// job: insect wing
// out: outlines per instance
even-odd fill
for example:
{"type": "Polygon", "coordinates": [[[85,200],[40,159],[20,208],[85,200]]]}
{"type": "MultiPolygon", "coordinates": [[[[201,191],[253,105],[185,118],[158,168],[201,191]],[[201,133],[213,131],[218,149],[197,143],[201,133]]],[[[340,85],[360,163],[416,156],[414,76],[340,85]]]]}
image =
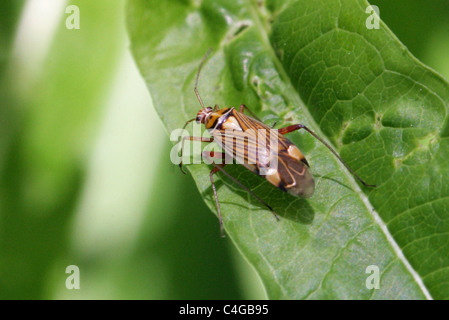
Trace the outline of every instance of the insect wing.
{"type": "Polygon", "coordinates": [[[227,116],[225,120],[211,132],[215,140],[223,149],[223,150],[240,164],[259,174],[261,168],[268,168],[273,162],[277,160],[277,150],[278,136],[277,131],[272,129],[264,124],[233,109],[227,116]]]}

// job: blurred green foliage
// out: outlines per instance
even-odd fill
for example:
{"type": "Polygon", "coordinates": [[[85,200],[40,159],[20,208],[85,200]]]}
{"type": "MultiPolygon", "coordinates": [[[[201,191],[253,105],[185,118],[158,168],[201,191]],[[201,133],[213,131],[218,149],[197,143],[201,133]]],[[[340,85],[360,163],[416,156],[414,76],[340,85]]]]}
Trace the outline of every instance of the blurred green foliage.
{"type": "MultiPolygon", "coordinates": [[[[219,238],[218,223],[203,202],[191,178],[180,174],[169,161],[169,144],[167,136],[152,108],[150,97],[142,94],[139,101],[134,100],[132,88],[117,92],[128,81],[143,82],[135,71],[120,71],[127,49],[124,21],[124,0],[76,0],[69,2],[79,6],[81,14],[81,30],[65,29],[65,5],[59,14],[60,19],[48,51],[33,77],[28,77],[13,53],[15,35],[25,1],[5,0],[0,3],[0,299],[102,298],[173,299],[222,299],[263,298],[265,294],[253,272],[229,244],[229,240],[219,238]],[[81,290],[67,290],[65,267],[73,264],[79,266],[81,273],[81,290]],[[112,104],[118,93],[122,100],[119,106],[112,104]]],[[[402,1],[371,1],[380,6],[380,16],[419,59],[449,78],[449,63],[446,57],[449,42],[448,9],[447,1],[442,0],[429,2],[402,1]]],[[[34,54],[32,46],[26,53],[31,60],[34,54]]]]}

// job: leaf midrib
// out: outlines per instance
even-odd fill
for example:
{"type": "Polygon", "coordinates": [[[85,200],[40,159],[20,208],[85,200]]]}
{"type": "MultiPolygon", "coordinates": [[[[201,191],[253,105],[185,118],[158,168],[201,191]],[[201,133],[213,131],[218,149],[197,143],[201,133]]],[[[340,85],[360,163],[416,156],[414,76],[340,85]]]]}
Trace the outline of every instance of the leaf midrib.
{"type": "MultiPolygon", "coordinates": [[[[433,299],[423,281],[423,280],[406,258],[396,241],[389,231],[387,226],[373,206],[370,202],[368,197],[361,189],[353,177],[340,161],[337,161],[340,171],[344,173],[354,190],[365,205],[367,212],[371,212],[371,217],[376,225],[380,228],[397,257],[401,261],[413,278],[427,299],[431,300],[433,299]]],[[[268,50],[283,82],[287,84],[288,91],[292,93],[290,96],[295,98],[297,104],[302,107],[307,119],[314,131],[328,143],[332,145],[328,140],[328,136],[324,135],[320,128],[299,96],[299,94],[292,85],[291,80],[278,57],[275,53],[268,36],[268,30],[264,26],[257,11],[256,5],[252,0],[247,5],[253,19],[254,23],[253,27],[258,29],[264,45],[268,50]]],[[[309,296],[319,289],[324,279],[324,276],[318,287],[310,292],[307,296],[309,296]]],[[[268,265],[269,265],[262,253],[261,255],[268,265]]],[[[389,29],[385,26],[385,28],[391,33],[389,29]]],[[[281,14],[281,10],[278,14],[281,14]]],[[[282,286],[280,286],[282,291],[282,286]]]]}

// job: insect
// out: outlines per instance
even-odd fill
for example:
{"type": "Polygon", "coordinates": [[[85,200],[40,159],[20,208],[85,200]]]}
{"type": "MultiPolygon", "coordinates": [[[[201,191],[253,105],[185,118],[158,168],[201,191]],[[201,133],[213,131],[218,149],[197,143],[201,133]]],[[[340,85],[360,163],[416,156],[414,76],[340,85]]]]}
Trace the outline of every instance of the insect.
{"type": "MultiPolygon", "coordinates": [[[[198,81],[201,70],[211,50],[209,50],[200,63],[196,77],[194,91],[202,108],[198,112],[196,117],[187,121],[183,128],[193,121],[199,124],[204,124],[211,136],[210,138],[190,136],[183,136],[181,143],[181,157],[185,141],[216,142],[225,152],[203,151],[201,156],[215,167],[209,173],[218,214],[221,235],[224,236],[221,212],[213,176],[220,171],[238,185],[249,193],[272,212],[275,218],[279,220],[278,216],[271,206],[222,168],[227,164],[223,160],[228,156],[235,160],[239,159],[241,164],[254,173],[260,175],[263,170],[265,179],[275,186],[295,196],[306,198],[313,195],[315,188],[314,180],[309,168],[309,164],[305,157],[297,147],[284,136],[289,133],[297,130],[304,129],[326,146],[337,158],[365,187],[376,187],[365,182],[348,166],[331,146],[306,126],[301,124],[297,124],[278,129],[273,129],[262,122],[242,103],[238,110],[233,107],[220,109],[218,105],[214,107],[205,107],[198,91],[198,81]],[[270,166],[274,161],[277,165],[275,170],[270,170],[270,166]],[[257,132],[265,132],[261,139],[257,132]],[[248,112],[251,116],[244,113],[248,112]]],[[[179,167],[184,174],[181,161],[179,167]]]]}

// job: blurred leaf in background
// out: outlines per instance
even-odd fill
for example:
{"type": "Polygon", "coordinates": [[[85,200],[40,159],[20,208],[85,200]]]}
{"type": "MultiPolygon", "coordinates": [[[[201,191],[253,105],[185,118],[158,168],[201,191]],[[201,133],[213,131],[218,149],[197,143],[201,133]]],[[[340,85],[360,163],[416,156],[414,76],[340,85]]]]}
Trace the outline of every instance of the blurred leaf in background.
{"type": "MultiPolygon", "coordinates": [[[[0,299],[104,298],[121,299],[215,299],[266,298],[265,291],[261,286],[258,277],[229,241],[219,237],[218,222],[204,203],[192,179],[183,175],[170,163],[168,135],[153,109],[150,96],[130,56],[125,29],[125,0],[27,0],[5,0],[0,3],[0,299]],[[78,265],[81,275],[81,290],[68,290],[65,285],[68,275],[65,271],[68,265],[78,265]],[[66,29],[66,7],[73,4],[80,8],[80,30],[66,29]]],[[[372,1],[379,5],[381,17],[418,58],[445,75],[449,76],[447,1],[432,1],[424,6],[420,0],[402,1],[372,1]]],[[[225,21],[217,21],[213,13],[228,8],[223,1],[220,7],[209,9],[208,24],[212,31],[218,32],[225,21]]],[[[207,45],[191,39],[191,51],[200,57],[207,49],[207,45]]],[[[178,7],[174,2],[166,2],[165,23],[174,23],[169,14],[178,7]]],[[[236,92],[231,103],[238,103],[241,97],[236,92]]],[[[178,81],[175,77],[166,80],[169,85],[178,81]]],[[[162,30],[148,28],[146,32],[158,33],[162,30]]],[[[194,99],[192,88],[186,89],[194,99]]],[[[192,68],[198,64],[192,60],[192,68]]]]}
{"type": "Polygon", "coordinates": [[[118,33],[120,29],[116,21],[120,13],[118,3],[112,6],[103,1],[79,1],[80,7],[85,6],[83,30],[75,31],[66,29],[62,13],[65,13],[65,2],[27,1],[24,8],[20,27],[33,26],[29,30],[18,29],[8,79],[14,86],[13,91],[18,104],[9,106],[16,115],[14,132],[9,135],[10,140],[2,168],[1,191],[2,218],[1,229],[1,294],[13,298],[37,298],[41,295],[48,271],[56,257],[62,254],[68,247],[67,229],[69,220],[73,212],[84,179],[82,161],[88,151],[90,138],[95,131],[95,124],[111,77],[117,63],[119,50],[124,45],[115,39],[104,37],[105,32],[118,33]],[[49,29],[45,34],[45,24],[50,21],[55,22],[54,39],[49,29]],[[29,60],[35,61],[33,65],[28,64],[29,60]]]}
{"type": "Polygon", "coordinates": [[[424,4],[422,1],[395,0],[397,1],[379,0],[373,0],[369,2],[379,7],[381,19],[385,22],[414,55],[425,64],[429,66],[449,79],[449,61],[447,58],[447,52],[449,52],[449,1],[443,0],[429,1],[424,4]]]}
{"type": "Polygon", "coordinates": [[[8,79],[7,69],[10,62],[11,49],[14,39],[15,26],[19,17],[22,6],[24,1],[3,1],[0,5],[0,96],[1,100],[0,115],[0,170],[4,162],[6,149],[7,149],[11,139],[10,138],[14,128],[14,121],[12,121],[15,116],[13,108],[15,104],[15,100],[10,91],[12,89],[8,79]]]}

